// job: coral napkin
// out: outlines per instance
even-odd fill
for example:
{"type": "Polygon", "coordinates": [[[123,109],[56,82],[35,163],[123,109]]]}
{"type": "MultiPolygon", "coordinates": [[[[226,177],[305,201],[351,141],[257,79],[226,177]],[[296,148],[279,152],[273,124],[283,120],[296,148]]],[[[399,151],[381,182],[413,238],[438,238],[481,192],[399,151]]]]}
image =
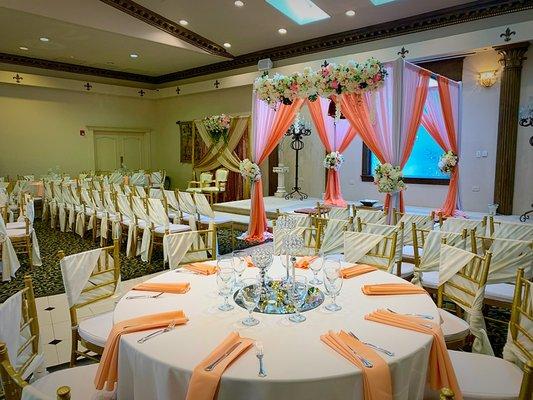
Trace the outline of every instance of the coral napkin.
{"type": "Polygon", "coordinates": [[[195,262],[197,263],[192,263],[184,266],[183,268],[187,269],[194,272],[205,275],[209,275],[217,273],[216,272],[216,266],[206,262],[195,262]]]}
{"type": "Polygon", "coordinates": [[[432,390],[439,390],[445,387],[451,388],[455,394],[455,400],[461,400],[463,399],[449,355],[442,331],[439,325],[417,317],[397,314],[384,310],[378,310],[365,316],[365,319],[397,327],[427,334],[433,336],[433,340],[430,352],[428,371],[428,381],[432,390]]]}
{"type": "Polygon", "coordinates": [[[362,370],[363,376],[363,380],[364,400],[385,400],[392,399],[392,384],[390,372],[388,365],[376,352],[365,345],[342,330],[338,334],[330,330],[327,334],[321,336],[321,340],[334,350],[340,354],[350,362],[362,370]],[[353,351],[355,351],[363,357],[369,359],[373,364],[373,368],[366,368],[358,358],[354,355],[353,351]]]}
{"type": "Polygon", "coordinates": [[[249,349],[253,343],[252,339],[242,337],[236,332],[232,332],[200,363],[194,369],[188,388],[186,400],[212,400],[216,399],[217,392],[221,377],[226,368],[249,349]],[[232,352],[211,371],[205,371],[204,368],[216,360],[238,342],[242,342],[232,352]]]}
{"type": "Polygon", "coordinates": [[[414,285],[410,283],[389,283],[387,284],[374,284],[364,285],[362,288],[362,292],[367,295],[393,295],[416,294],[427,294],[427,292],[421,287],[414,285]]]}
{"type": "Polygon", "coordinates": [[[308,269],[310,264],[318,258],[318,256],[303,256],[305,257],[301,257],[295,262],[295,266],[298,268],[304,269],[308,269]]]}
{"type": "Polygon", "coordinates": [[[347,279],[351,278],[370,272],[376,271],[378,269],[377,268],[369,265],[363,264],[355,264],[351,266],[341,269],[340,274],[342,278],[347,279]]]}
{"type": "Polygon", "coordinates": [[[146,291],[157,292],[163,292],[177,294],[182,294],[188,292],[190,289],[190,283],[186,282],[179,282],[177,283],[142,283],[132,288],[132,290],[146,291]]]}
{"type": "Polygon", "coordinates": [[[246,255],[245,260],[247,267],[251,267],[250,268],[254,267],[254,264],[252,260],[251,256],[247,256],[246,255]]]}
{"type": "Polygon", "coordinates": [[[154,329],[158,329],[166,327],[173,322],[177,325],[184,324],[189,320],[181,310],[179,311],[173,311],[143,316],[123,321],[114,325],[107,339],[105,347],[98,368],[94,383],[97,390],[102,390],[106,385],[106,390],[113,391],[118,378],[118,358],[120,339],[122,335],[130,333],[154,329]]]}

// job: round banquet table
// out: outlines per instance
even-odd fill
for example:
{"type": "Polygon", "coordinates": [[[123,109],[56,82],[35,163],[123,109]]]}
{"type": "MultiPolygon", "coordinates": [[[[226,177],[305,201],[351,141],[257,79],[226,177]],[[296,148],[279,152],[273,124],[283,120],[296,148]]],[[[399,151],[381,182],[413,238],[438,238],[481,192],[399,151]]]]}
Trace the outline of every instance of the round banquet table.
{"type": "MultiPolygon", "coordinates": [[[[404,282],[401,278],[381,271],[376,271],[345,280],[338,301],[343,310],[332,313],[324,309],[324,304],[303,314],[308,320],[299,324],[289,322],[286,315],[253,314],[261,323],[254,327],[246,327],[240,322],[248,313],[231,299],[235,309],[224,313],[216,308],[223,300],[217,295],[216,275],[207,276],[181,271],[170,271],[153,278],[149,282],[190,282],[191,288],[188,293],[179,295],[166,293],[156,299],[126,299],[127,294],[118,303],[114,312],[114,322],[149,314],[179,309],[185,312],[189,322],[142,344],[137,343],[138,339],[150,332],[140,332],[122,336],[120,343],[118,393],[118,399],[168,400],[185,399],[189,380],[195,367],[232,331],[238,331],[242,336],[261,341],[264,347],[264,360],[267,377],[258,378],[258,361],[253,347],[233,363],[222,375],[218,396],[219,400],[303,399],[308,400],[363,399],[363,381],[361,371],[321,341],[319,336],[330,330],[352,330],[359,338],[394,352],[395,356],[391,358],[378,352],[388,363],[392,376],[394,399],[410,400],[422,399],[426,380],[427,365],[432,336],[364,320],[364,315],[380,308],[388,308],[401,313],[418,313],[431,315],[438,322],[438,310],[428,295],[365,296],[361,291],[362,284],[404,282]]],[[[279,278],[286,274],[279,257],[275,257],[268,274],[273,278],[279,278]]],[[[258,268],[248,268],[242,277],[257,277],[258,268]]],[[[312,277],[312,271],[298,269],[296,273],[312,277]]]]}

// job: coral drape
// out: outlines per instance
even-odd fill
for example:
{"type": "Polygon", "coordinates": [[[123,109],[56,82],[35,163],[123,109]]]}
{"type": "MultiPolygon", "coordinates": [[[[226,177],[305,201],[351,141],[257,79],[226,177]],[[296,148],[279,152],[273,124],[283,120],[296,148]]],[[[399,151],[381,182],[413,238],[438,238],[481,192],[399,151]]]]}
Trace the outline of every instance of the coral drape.
{"type": "MultiPolygon", "coordinates": [[[[356,136],[356,131],[347,120],[341,119],[337,121],[328,115],[328,111],[330,100],[325,98],[320,98],[313,102],[307,100],[307,105],[319,136],[328,153],[335,151],[343,152],[356,136]]],[[[333,205],[341,207],[347,206],[343,198],[341,189],[339,171],[328,168],[326,187],[324,199],[325,204],[333,205]]]]}
{"type": "MultiPolygon", "coordinates": [[[[280,104],[274,109],[265,102],[254,96],[253,125],[254,134],[253,155],[253,162],[260,165],[276,147],[292,123],[297,113],[300,109],[304,101],[303,99],[297,99],[290,105],[280,104]]],[[[262,179],[253,183],[251,198],[250,222],[246,238],[249,241],[263,241],[265,233],[267,229],[267,220],[264,206],[263,193],[263,186],[262,179]]]]}
{"type": "MultiPolygon", "coordinates": [[[[438,76],[438,87],[430,89],[428,95],[423,116],[422,117],[422,123],[429,133],[444,151],[452,151],[456,154],[459,154],[458,143],[459,107],[460,85],[446,78],[438,76]]],[[[452,216],[458,214],[459,192],[459,164],[457,164],[451,174],[448,192],[444,203],[440,211],[445,216],[452,216]]]]}

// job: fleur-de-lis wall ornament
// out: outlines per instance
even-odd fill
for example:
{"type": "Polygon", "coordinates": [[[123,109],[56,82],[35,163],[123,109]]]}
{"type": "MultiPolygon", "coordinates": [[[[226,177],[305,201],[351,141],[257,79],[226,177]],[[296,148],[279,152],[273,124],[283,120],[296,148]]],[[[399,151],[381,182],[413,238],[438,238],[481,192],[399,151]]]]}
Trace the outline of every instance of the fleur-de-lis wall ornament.
{"type": "Polygon", "coordinates": [[[220,84],[220,83],[217,79],[214,83],[214,87],[217,89],[219,88],[220,84]]]}
{"type": "Polygon", "coordinates": [[[179,86],[177,86],[176,88],[176,92],[179,96],[181,91],[181,90],[179,86]]]}
{"type": "Polygon", "coordinates": [[[84,85],[84,86],[87,91],[90,91],[91,90],[93,86],[88,82],[84,85]]]}
{"type": "Polygon", "coordinates": [[[16,80],[17,83],[20,83],[21,80],[23,80],[23,76],[22,78],[18,73],[14,76],[13,75],[13,79],[16,80]]]}
{"type": "Polygon", "coordinates": [[[146,92],[142,89],[139,91],[138,90],[138,94],[141,96],[139,97],[143,97],[146,92]]]}
{"type": "Polygon", "coordinates": [[[509,42],[511,40],[511,36],[516,35],[516,32],[511,30],[508,26],[507,28],[500,36],[502,39],[503,37],[505,42],[509,42]]]}
{"type": "Polygon", "coordinates": [[[329,64],[327,60],[324,60],[324,62],[321,66],[321,67],[326,68],[329,64]]]}
{"type": "Polygon", "coordinates": [[[406,48],[402,46],[401,50],[398,53],[397,51],[397,55],[399,55],[403,58],[407,57],[406,56],[409,52],[410,51],[406,49],[406,48]]]}

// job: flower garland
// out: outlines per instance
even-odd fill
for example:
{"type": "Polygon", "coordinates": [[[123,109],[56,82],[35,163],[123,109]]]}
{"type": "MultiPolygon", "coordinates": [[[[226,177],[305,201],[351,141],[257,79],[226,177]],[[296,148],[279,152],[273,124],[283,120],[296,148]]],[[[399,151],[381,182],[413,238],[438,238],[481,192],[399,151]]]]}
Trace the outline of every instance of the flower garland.
{"type": "Polygon", "coordinates": [[[229,129],[231,124],[231,117],[224,114],[216,115],[204,118],[203,122],[205,127],[213,141],[216,143],[222,138],[227,143],[229,129]]]}
{"type": "Polygon", "coordinates": [[[299,98],[306,98],[314,102],[319,96],[327,98],[345,93],[362,93],[378,89],[382,85],[387,74],[383,64],[372,57],[361,64],[350,62],[346,65],[338,64],[329,64],[322,66],[320,70],[314,71],[310,68],[306,68],[303,73],[298,72],[288,76],[277,74],[270,78],[266,73],[254,81],[254,90],[259,98],[274,107],[278,102],[289,104],[299,98]]]}
{"type": "Polygon", "coordinates": [[[451,174],[455,168],[458,162],[458,156],[452,151],[447,151],[441,156],[439,161],[438,164],[439,169],[443,172],[449,174],[451,174]]]}
{"type": "Polygon", "coordinates": [[[258,165],[252,162],[248,159],[247,158],[245,159],[239,163],[239,170],[242,176],[250,180],[250,182],[254,182],[260,180],[261,178],[261,171],[258,165]]]}
{"type": "Polygon", "coordinates": [[[334,151],[328,154],[327,154],[323,161],[323,164],[326,169],[336,170],[337,171],[343,163],[344,161],[344,157],[341,153],[337,151],[334,151]]]}
{"type": "Polygon", "coordinates": [[[393,193],[398,192],[407,188],[403,180],[403,176],[401,168],[398,166],[393,166],[389,163],[383,163],[385,164],[380,164],[376,167],[374,175],[374,184],[376,184],[380,193],[393,193]]]}

